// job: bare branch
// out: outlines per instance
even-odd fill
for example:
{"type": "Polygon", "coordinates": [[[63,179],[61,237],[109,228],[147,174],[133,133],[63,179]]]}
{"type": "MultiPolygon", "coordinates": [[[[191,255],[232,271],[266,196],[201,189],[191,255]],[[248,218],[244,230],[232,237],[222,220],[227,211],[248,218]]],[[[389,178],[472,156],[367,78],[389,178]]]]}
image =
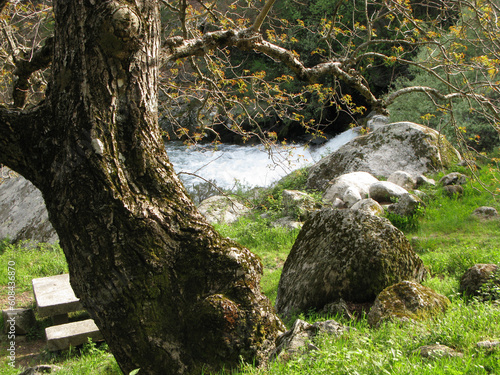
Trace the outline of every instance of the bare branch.
{"type": "Polygon", "coordinates": [[[434,88],[422,86],[411,86],[413,87],[408,87],[395,91],[384,100],[384,105],[387,106],[393,103],[395,99],[403,95],[410,93],[416,92],[420,92],[425,93],[441,101],[448,101],[452,99],[459,98],[470,98],[487,107],[494,113],[495,118],[500,119],[500,112],[498,108],[493,105],[489,99],[482,95],[478,94],[474,92],[453,92],[448,94],[444,94],[438,90],[434,88]]]}

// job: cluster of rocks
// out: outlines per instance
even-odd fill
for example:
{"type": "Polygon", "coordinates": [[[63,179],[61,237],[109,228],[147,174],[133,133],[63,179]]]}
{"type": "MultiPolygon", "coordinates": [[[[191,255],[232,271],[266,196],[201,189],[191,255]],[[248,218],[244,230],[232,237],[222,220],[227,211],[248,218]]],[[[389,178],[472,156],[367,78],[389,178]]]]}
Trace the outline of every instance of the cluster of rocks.
{"type": "MultiPolygon", "coordinates": [[[[377,327],[388,321],[398,321],[402,323],[409,323],[418,321],[444,313],[451,303],[448,298],[416,282],[405,280],[384,289],[376,298],[367,316],[368,323],[373,327],[377,327]]],[[[354,329],[332,320],[310,324],[297,319],[290,330],[281,335],[277,340],[276,348],[271,359],[285,361],[298,355],[302,355],[318,349],[314,344],[316,337],[321,334],[327,334],[337,338],[350,332],[354,329]]],[[[463,276],[460,282],[460,292],[466,296],[475,296],[481,299],[500,299],[500,271],[498,266],[493,264],[479,264],[470,268],[463,276]]],[[[412,353],[428,359],[434,359],[444,357],[463,357],[463,353],[441,344],[420,346],[412,353]]],[[[353,318],[347,310],[349,309],[345,301],[341,299],[335,303],[330,304],[325,307],[337,306],[332,312],[353,318]]],[[[500,340],[486,340],[475,343],[478,349],[493,350],[500,347],[500,340]]]]}
{"type": "MultiPolygon", "coordinates": [[[[436,185],[435,181],[426,178],[424,174],[448,167],[460,160],[457,152],[433,131],[414,124],[401,123],[380,128],[370,135],[356,139],[312,167],[308,185],[322,190],[324,208],[309,215],[284,265],[276,299],[276,310],[283,316],[292,316],[313,310],[332,312],[352,318],[352,304],[370,305],[367,317],[369,325],[377,327],[387,321],[412,322],[432,317],[444,312],[450,305],[449,299],[420,284],[428,272],[405,236],[386,219],[379,216],[386,210],[402,216],[412,215],[424,205],[418,187],[424,184],[436,185]],[[441,142],[447,149],[439,150],[439,144],[433,142],[441,142]],[[376,176],[387,178],[382,182],[376,176]]],[[[500,284],[496,265],[475,265],[461,279],[460,291],[466,295],[492,299],[497,298],[500,284]]],[[[315,349],[310,337],[320,330],[298,322],[281,338],[294,348],[278,357],[284,359],[298,351],[296,345],[305,339],[307,344],[300,353],[315,349]]],[[[448,195],[463,195],[463,186],[467,181],[467,175],[452,173],[438,181],[448,195]]],[[[463,355],[450,348],[438,344],[419,348],[415,353],[427,358],[463,355]]],[[[498,213],[492,207],[480,207],[472,214],[485,218],[497,217],[498,213]]],[[[345,327],[336,329],[335,334],[348,332],[345,327]]],[[[487,345],[500,345],[493,341],[487,345]]]]}
{"type": "Polygon", "coordinates": [[[413,176],[423,175],[437,172],[450,167],[461,161],[460,154],[445,138],[436,131],[423,125],[407,122],[401,122],[379,127],[367,135],[358,137],[343,146],[311,167],[307,183],[308,189],[316,189],[320,191],[325,191],[331,181],[337,177],[352,172],[367,172],[374,176],[387,178],[396,171],[405,171],[413,176]]]}

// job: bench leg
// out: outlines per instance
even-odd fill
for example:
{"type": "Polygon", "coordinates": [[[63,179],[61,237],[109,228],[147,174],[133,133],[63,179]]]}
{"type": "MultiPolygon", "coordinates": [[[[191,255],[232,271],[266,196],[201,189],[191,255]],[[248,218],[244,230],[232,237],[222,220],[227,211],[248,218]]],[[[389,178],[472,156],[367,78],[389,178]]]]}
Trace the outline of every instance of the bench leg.
{"type": "Polygon", "coordinates": [[[59,314],[61,315],[56,315],[52,317],[52,320],[54,325],[58,325],[68,323],[68,314],[59,314]]]}

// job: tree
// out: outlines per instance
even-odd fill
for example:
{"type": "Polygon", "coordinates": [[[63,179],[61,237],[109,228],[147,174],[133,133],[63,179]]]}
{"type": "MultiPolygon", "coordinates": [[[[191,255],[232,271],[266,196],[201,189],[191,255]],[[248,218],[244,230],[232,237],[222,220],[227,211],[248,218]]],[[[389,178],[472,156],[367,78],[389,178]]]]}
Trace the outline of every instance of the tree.
{"type": "MultiPolygon", "coordinates": [[[[134,5],[124,2],[54,1],[55,30],[53,39],[32,56],[50,54],[52,58],[50,85],[44,102],[26,111],[3,108],[0,113],[0,161],[23,175],[42,191],[50,219],[58,234],[68,262],[73,289],[100,329],[125,374],[139,367],[146,374],[193,373],[239,364],[240,357],[247,361],[263,359],[282,327],[269,302],[261,293],[259,283],[262,267],[257,257],[231,240],[221,237],[200,215],[186,193],[167,158],[157,121],[157,85],[159,62],[159,17],[157,1],[144,1],[134,5]]],[[[41,67],[32,60],[19,62],[33,71],[41,67]]]]}
{"type": "MultiPolygon", "coordinates": [[[[435,34],[443,27],[441,22],[427,24],[414,16],[411,1],[364,2],[364,24],[354,23],[349,30],[338,16],[324,22],[314,32],[323,35],[328,44],[317,64],[307,67],[292,50],[266,40],[260,30],[274,0],[269,0],[263,8],[252,6],[254,18],[240,21],[216,13],[214,4],[199,3],[204,12],[220,22],[221,27],[209,32],[188,32],[190,4],[183,0],[177,6],[163,1],[181,17],[180,28],[161,41],[159,2],[155,0],[125,1],[53,0],[54,34],[41,47],[18,53],[11,47],[17,80],[13,90],[14,101],[0,108],[0,161],[33,182],[43,194],[51,221],[58,234],[69,265],[72,286],[99,327],[123,371],[127,373],[137,368],[148,374],[193,374],[237,365],[240,360],[264,362],[283,326],[258,286],[262,267],[256,256],[230,239],[222,238],[197,211],[169,163],[158,123],[158,102],[159,70],[170,62],[186,59],[191,62],[190,74],[199,78],[209,94],[216,94],[221,101],[237,102],[241,97],[228,95],[229,80],[261,84],[268,99],[286,102],[287,94],[278,84],[286,79],[266,84],[263,77],[251,72],[244,77],[225,78],[219,64],[231,49],[263,54],[286,66],[294,77],[308,83],[307,89],[356,109],[357,105],[335,86],[328,88],[314,82],[327,74],[360,94],[371,110],[386,113],[386,106],[404,93],[418,91],[451,105],[456,98],[476,101],[493,122],[498,121],[498,106],[494,95],[477,91],[478,87],[498,93],[498,50],[490,49],[483,60],[465,65],[486,72],[472,83],[459,86],[451,80],[442,79],[446,84],[446,93],[430,87],[403,88],[387,97],[376,97],[362,75],[370,64],[412,64],[434,75],[434,65],[446,64],[448,75],[460,74],[461,59],[456,59],[435,34]],[[50,75],[44,99],[33,104],[26,101],[27,86],[34,73],[50,65],[50,75]],[[417,62],[406,58],[423,45],[433,46],[442,53],[417,62]],[[376,25],[394,33],[391,39],[377,38],[376,25]],[[382,45],[391,46],[389,55],[373,48],[382,45]],[[352,41],[346,45],[334,42],[341,37],[352,41]],[[196,58],[206,62],[202,70],[196,58]]],[[[422,4],[460,11],[465,7],[475,14],[483,28],[476,31],[477,38],[495,40],[499,9],[492,1],[435,1],[422,4]]],[[[7,12],[6,1],[0,1],[0,8],[7,12]]]]}

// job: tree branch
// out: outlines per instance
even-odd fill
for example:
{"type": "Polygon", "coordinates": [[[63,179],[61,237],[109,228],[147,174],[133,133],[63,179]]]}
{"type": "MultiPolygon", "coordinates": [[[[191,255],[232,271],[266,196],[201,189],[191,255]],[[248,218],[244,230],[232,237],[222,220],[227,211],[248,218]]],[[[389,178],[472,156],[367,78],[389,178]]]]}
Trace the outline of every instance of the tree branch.
{"type": "Polygon", "coordinates": [[[36,185],[42,183],[44,175],[44,169],[50,168],[50,165],[41,163],[49,161],[43,156],[53,148],[45,143],[44,135],[48,132],[49,127],[52,122],[50,112],[47,105],[41,105],[30,111],[25,111],[11,110],[4,107],[0,106],[0,163],[19,173],[36,185]]]}
{"type": "Polygon", "coordinates": [[[275,2],[275,0],[267,0],[266,5],[265,3],[264,7],[257,17],[251,29],[255,32],[260,32],[260,29],[262,25],[270,10],[275,2]]]}
{"type": "Polygon", "coordinates": [[[0,13],[2,13],[2,12],[6,6],[9,2],[9,0],[0,0],[0,13]]]}
{"type": "Polygon", "coordinates": [[[384,105],[387,106],[393,103],[395,99],[401,96],[409,93],[418,92],[425,93],[433,97],[438,100],[443,101],[448,101],[455,98],[469,98],[475,100],[483,105],[487,106],[497,120],[500,119],[500,109],[492,104],[490,100],[482,95],[472,92],[453,92],[448,94],[444,94],[438,90],[430,87],[422,86],[411,86],[413,87],[408,87],[395,91],[384,100],[384,105]]]}
{"type": "Polygon", "coordinates": [[[53,51],[53,38],[48,38],[45,43],[45,45],[34,52],[30,60],[18,59],[16,63],[16,68],[14,73],[18,78],[14,86],[13,94],[14,102],[14,106],[17,108],[21,108],[25,105],[27,96],[27,91],[29,87],[29,80],[32,74],[37,71],[48,67],[52,61],[53,51]]]}
{"type": "Polygon", "coordinates": [[[305,67],[303,64],[293,52],[274,44],[264,40],[261,34],[254,32],[253,27],[248,29],[216,31],[204,34],[203,37],[186,40],[181,37],[175,37],[167,39],[166,44],[169,51],[164,57],[163,62],[172,61],[183,58],[196,55],[200,56],[213,49],[227,47],[236,47],[242,50],[260,52],[286,65],[301,80],[307,82],[314,82],[320,77],[329,74],[333,75],[346,83],[360,92],[374,109],[382,113],[386,113],[382,106],[382,101],[374,96],[368,86],[364,84],[360,75],[354,69],[344,69],[344,61],[331,61],[319,64],[310,68],[305,67]]]}

